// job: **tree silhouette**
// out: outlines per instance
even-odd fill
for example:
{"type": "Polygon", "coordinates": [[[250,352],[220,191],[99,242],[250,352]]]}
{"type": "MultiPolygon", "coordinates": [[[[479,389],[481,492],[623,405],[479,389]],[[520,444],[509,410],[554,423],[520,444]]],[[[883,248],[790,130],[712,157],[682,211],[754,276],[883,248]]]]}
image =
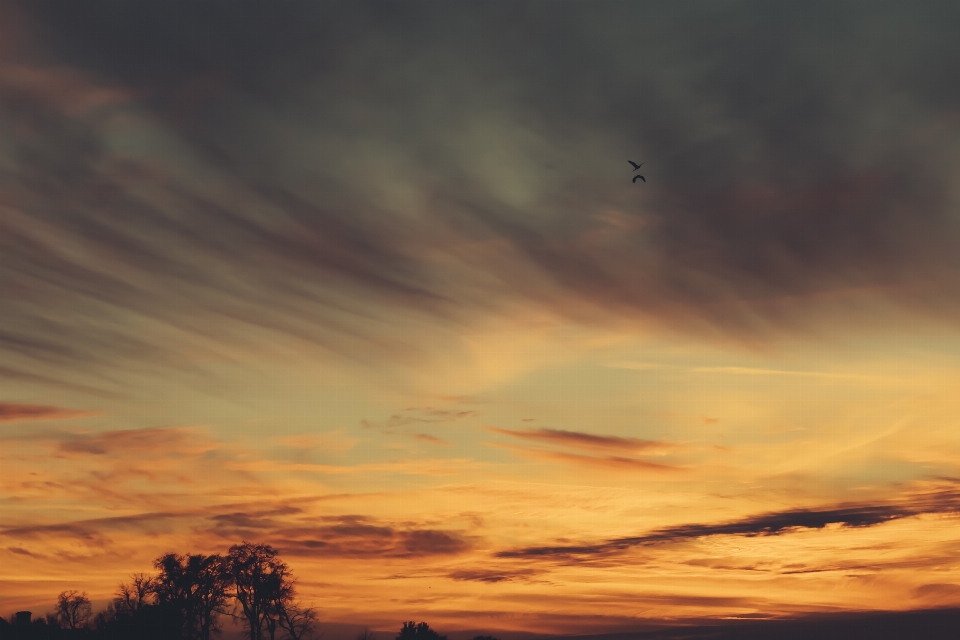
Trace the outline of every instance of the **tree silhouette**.
{"type": "Polygon", "coordinates": [[[288,635],[290,640],[304,640],[311,638],[319,637],[316,632],[317,616],[315,609],[311,607],[302,607],[294,601],[280,606],[281,613],[280,622],[281,627],[285,630],[288,635]]]}
{"type": "Polygon", "coordinates": [[[75,590],[71,590],[59,593],[56,608],[56,617],[61,626],[71,629],[79,629],[87,625],[92,616],[92,606],[86,592],[81,593],[75,590]]]}
{"type": "Polygon", "coordinates": [[[426,622],[421,622],[417,624],[412,621],[403,623],[402,628],[395,640],[447,640],[447,635],[441,635],[434,630],[430,628],[426,622]]]}
{"type": "MultiPolygon", "coordinates": [[[[85,592],[65,591],[59,595],[54,612],[29,624],[29,613],[23,612],[15,617],[17,623],[0,621],[0,639],[27,637],[37,640],[208,640],[220,630],[218,617],[227,612],[227,605],[234,601],[233,615],[244,620],[252,640],[314,640],[323,634],[316,633],[318,615],[314,608],[302,606],[296,599],[296,584],[287,565],[272,546],[244,543],[231,547],[228,556],[168,553],[155,559],[156,576],[139,573],[120,583],[107,608],[93,617],[91,603],[85,592]]],[[[362,640],[372,640],[372,634],[367,631],[362,640]]],[[[437,640],[426,635],[425,640],[437,640]]]]}
{"type": "Polygon", "coordinates": [[[132,582],[120,584],[114,598],[114,606],[118,615],[126,614],[135,615],[143,611],[151,602],[155,598],[154,579],[143,573],[137,573],[130,576],[132,582]]]}
{"type": "Polygon", "coordinates": [[[265,632],[271,640],[276,640],[276,634],[282,629],[291,640],[300,640],[313,634],[317,613],[311,608],[303,608],[295,600],[295,585],[286,563],[279,559],[277,550],[268,545],[243,542],[228,549],[227,563],[233,582],[235,597],[243,613],[245,626],[249,632],[250,640],[263,640],[265,632]]]}
{"type": "Polygon", "coordinates": [[[371,632],[369,628],[365,627],[362,631],[357,634],[355,640],[373,640],[374,636],[373,632],[371,632]]]}
{"type": "Polygon", "coordinates": [[[160,614],[160,608],[157,604],[156,582],[154,578],[143,573],[130,575],[130,582],[120,583],[112,601],[105,612],[98,614],[94,623],[101,640],[150,640],[162,638],[161,630],[174,638],[177,631],[169,629],[172,625],[167,625],[160,614]]]}
{"type": "Polygon", "coordinates": [[[229,576],[225,569],[224,559],[218,555],[196,555],[180,556],[173,553],[159,557],[155,563],[159,573],[153,584],[153,589],[168,627],[168,633],[174,633],[185,640],[209,640],[212,631],[219,630],[217,618],[224,608],[229,584],[229,576]]]}

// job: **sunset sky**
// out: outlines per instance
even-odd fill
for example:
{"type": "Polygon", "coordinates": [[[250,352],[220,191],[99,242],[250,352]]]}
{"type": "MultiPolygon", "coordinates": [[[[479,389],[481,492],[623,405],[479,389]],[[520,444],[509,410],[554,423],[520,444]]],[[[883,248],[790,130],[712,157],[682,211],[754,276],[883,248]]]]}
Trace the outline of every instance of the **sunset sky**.
{"type": "Polygon", "coordinates": [[[120,582],[164,552],[220,553],[241,540],[273,544],[298,577],[300,598],[319,607],[321,621],[396,630],[402,620],[427,620],[435,629],[580,633],[633,629],[656,620],[794,616],[815,612],[960,606],[960,3],[716,2],[72,2],[0,3],[0,613],[50,610],[60,590],[84,589],[101,609],[120,582]],[[636,184],[628,160],[646,163],[636,184]]]}

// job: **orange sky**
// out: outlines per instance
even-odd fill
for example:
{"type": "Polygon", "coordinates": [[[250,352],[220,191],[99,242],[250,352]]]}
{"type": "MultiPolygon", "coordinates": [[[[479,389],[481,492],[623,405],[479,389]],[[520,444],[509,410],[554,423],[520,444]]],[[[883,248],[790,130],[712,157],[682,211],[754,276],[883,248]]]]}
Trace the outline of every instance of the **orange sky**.
{"type": "Polygon", "coordinates": [[[0,526],[0,613],[49,610],[62,589],[83,589],[102,607],[120,582],[165,552],[220,552],[242,540],[274,544],[299,578],[301,599],[318,607],[323,621],[392,629],[415,617],[437,628],[582,633],[635,628],[645,621],[960,605],[960,474],[957,207],[960,130],[947,60],[960,60],[945,16],[921,9],[797,8],[776,15],[758,5],[710,13],[609,3],[533,5],[487,4],[477,7],[438,5],[290,5],[273,12],[247,7],[229,19],[213,8],[154,6],[142,16],[116,4],[82,16],[64,6],[5,8],[0,24],[0,526]],[[627,158],[645,161],[646,184],[633,184],[627,158]],[[890,49],[899,63],[878,72],[890,49]]]}

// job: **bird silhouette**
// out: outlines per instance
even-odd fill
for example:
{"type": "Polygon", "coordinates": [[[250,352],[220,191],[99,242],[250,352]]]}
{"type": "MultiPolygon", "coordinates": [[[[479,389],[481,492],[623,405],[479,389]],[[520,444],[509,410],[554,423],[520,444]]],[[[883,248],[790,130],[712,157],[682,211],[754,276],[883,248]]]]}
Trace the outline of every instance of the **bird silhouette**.
{"type": "Polygon", "coordinates": [[[642,175],[636,174],[638,175],[635,175],[632,181],[633,182],[635,183],[638,178],[646,182],[646,181],[643,175],[642,175]]]}
{"type": "Polygon", "coordinates": [[[628,160],[628,161],[634,168],[634,170],[638,170],[645,162],[645,161],[639,164],[639,165],[633,162],[628,160]]]}

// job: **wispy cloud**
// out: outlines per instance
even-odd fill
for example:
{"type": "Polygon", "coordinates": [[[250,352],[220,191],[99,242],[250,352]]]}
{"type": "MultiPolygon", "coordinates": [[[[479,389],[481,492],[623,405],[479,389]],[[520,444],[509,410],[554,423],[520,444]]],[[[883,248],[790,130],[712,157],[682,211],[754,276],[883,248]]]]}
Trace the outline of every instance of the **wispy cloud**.
{"type": "Polygon", "coordinates": [[[334,431],[317,434],[303,434],[277,437],[277,441],[281,446],[296,449],[301,451],[306,450],[320,449],[326,451],[348,451],[354,448],[359,441],[359,439],[348,436],[343,428],[334,431]]]}
{"type": "Polygon", "coordinates": [[[391,429],[410,425],[423,424],[444,424],[451,423],[464,419],[479,416],[478,412],[474,410],[454,410],[438,409],[431,407],[408,407],[401,413],[394,414],[385,420],[377,422],[365,419],[361,421],[361,426],[368,428],[374,428],[391,429]]]}
{"type": "Polygon", "coordinates": [[[956,606],[960,601],[960,585],[949,583],[930,583],[919,586],[913,590],[914,597],[927,602],[935,602],[941,604],[948,604],[956,606]]]}
{"type": "Polygon", "coordinates": [[[231,510],[231,505],[213,505],[203,508],[190,508],[177,511],[134,513],[128,515],[54,523],[7,527],[0,529],[0,537],[12,541],[42,541],[49,545],[56,540],[108,547],[115,545],[114,537],[130,534],[156,534],[173,526],[192,528],[197,534],[209,534],[220,540],[232,541],[249,538],[268,539],[291,555],[354,558],[381,557],[406,558],[462,554],[471,548],[471,544],[463,532],[420,526],[410,522],[385,522],[363,516],[349,515],[330,517],[309,516],[301,505],[280,502],[263,508],[241,511],[231,510]]]}
{"type": "Polygon", "coordinates": [[[240,536],[245,538],[254,535],[261,535],[265,532],[272,531],[284,525],[278,518],[303,514],[303,508],[291,505],[283,505],[276,507],[260,510],[242,511],[236,511],[208,516],[208,518],[214,525],[213,529],[222,536],[228,538],[240,536]]]}
{"type": "Polygon", "coordinates": [[[526,457],[552,462],[590,466],[609,470],[632,471],[665,472],[675,472],[683,470],[683,467],[627,456],[599,455],[587,455],[500,443],[484,443],[489,446],[493,446],[510,450],[526,457]]]}
{"type": "Polygon", "coordinates": [[[148,428],[110,431],[91,434],[62,435],[58,450],[65,453],[108,454],[149,454],[153,456],[162,456],[168,452],[185,453],[190,450],[201,451],[211,446],[209,441],[193,430],[181,428],[148,428]]]}
{"type": "Polygon", "coordinates": [[[107,534],[118,531],[129,531],[144,532],[153,524],[178,518],[196,517],[196,512],[147,512],[127,515],[60,523],[5,527],[1,535],[16,539],[32,539],[40,537],[66,537],[86,540],[101,539],[107,534]]]}
{"type": "Polygon", "coordinates": [[[512,430],[493,427],[483,427],[488,432],[545,445],[552,445],[568,451],[506,443],[488,442],[487,445],[507,449],[526,457],[547,461],[590,466],[611,470],[661,472],[679,471],[681,467],[638,457],[636,455],[661,455],[677,448],[674,443],[616,436],[599,435],[583,432],[545,428],[526,430],[512,430]],[[589,450],[592,454],[583,454],[582,450],[589,450]]]}
{"type": "Polygon", "coordinates": [[[83,411],[44,405],[31,405],[0,402],[0,422],[11,422],[33,420],[60,420],[94,416],[102,414],[98,411],[83,411]]]}
{"type": "Polygon", "coordinates": [[[460,581],[473,581],[491,583],[507,582],[517,580],[524,580],[536,575],[536,571],[529,569],[513,570],[507,569],[503,570],[489,569],[461,569],[446,574],[449,579],[460,581]]]}
{"type": "Polygon", "coordinates": [[[470,549],[469,543],[457,532],[380,523],[361,516],[343,516],[334,519],[336,523],[312,527],[285,528],[273,531],[278,540],[278,545],[293,555],[354,558],[383,557],[408,558],[441,555],[457,555],[470,549]]]}
{"type": "Polygon", "coordinates": [[[582,432],[545,428],[533,430],[511,430],[493,427],[484,427],[487,431],[526,440],[571,447],[626,452],[653,452],[665,450],[671,447],[670,443],[634,438],[627,438],[616,436],[605,436],[582,432]]]}
{"type": "Polygon", "coordinates": [[[443,439],[430,434],[424,433],[420,433],[413,436],[419,440],[431,444],[443,446],[450,446],[451,443],[443,439]]]}
{"type": "Polygon", "coordinates": [[[871,375],[867,374],[826,371],[812,371],[777,369],[737,366],[689,366],[665,363],[618,361],[606,365],[612,368],[644,371],[653,370],[694,373],[704,373],[755,376],[790,376],[833,379],[890,380],[890,376],[871,375]]]}
{"type": "Polygon", "coordinates": [[[479,469],[479,464],[474,460],[466,458],[418,458],[354,464],[332,464],[291,462],[266,459],[254,460],[228,460],[223,463],[223,468],[232,470],[252,472],[259,471],[314,472],[327,474],[364,475],[376,472],[431,476],[448,476],[457,475],[467,469],[479,469]]]}

